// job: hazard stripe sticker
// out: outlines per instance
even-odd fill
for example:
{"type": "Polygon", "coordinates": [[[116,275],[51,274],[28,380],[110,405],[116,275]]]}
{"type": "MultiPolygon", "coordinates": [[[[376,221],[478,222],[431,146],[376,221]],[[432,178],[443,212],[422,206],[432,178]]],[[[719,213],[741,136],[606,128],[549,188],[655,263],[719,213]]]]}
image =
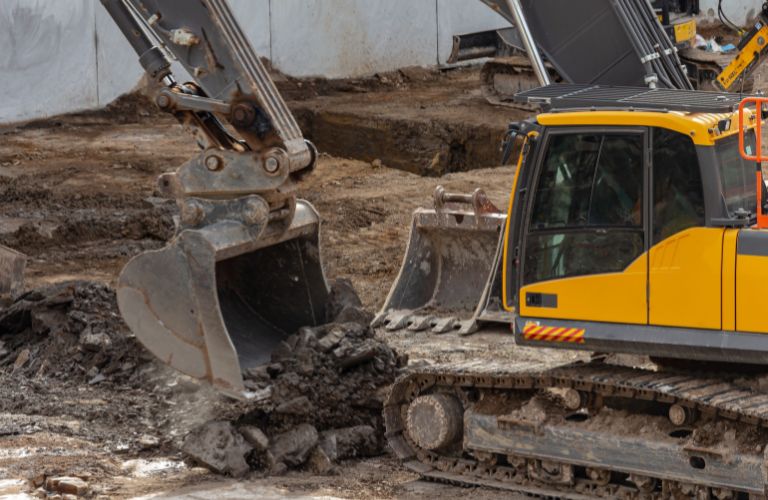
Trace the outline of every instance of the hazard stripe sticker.
{"type": "Polygon", "coordinates": [[[525,340],[581,344],[585,343],[584,337],[585,329],[572,328],[548,326],[544,326],[534,323],[526,323],[523,329],[523,336],[525,340]]]}

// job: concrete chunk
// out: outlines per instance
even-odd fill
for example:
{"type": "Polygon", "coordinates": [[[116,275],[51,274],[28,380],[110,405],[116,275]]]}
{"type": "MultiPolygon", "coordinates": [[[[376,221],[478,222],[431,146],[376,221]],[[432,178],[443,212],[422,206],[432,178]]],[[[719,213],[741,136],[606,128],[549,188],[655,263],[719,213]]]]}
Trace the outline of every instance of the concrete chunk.
{"type": "Polygon", "coordinates": [[[237,477],[244,476],[250,469],[244,458],[252,449],[241,434],[235,430],[230,422],[214,421],[206,424],[189,434],[182,445],[181,450],[192,459],[221,474],[227,474],[237,477]]]}
{"type": "Polygon", "coordinates": [[[307,424],[302,424],[287,432],[275,436],[270,447],[270,452],[274,458],[275,462],[283,462],[289,465],[296,466],[303,464],[311,451],[318,444],[318,433],[314,426],[307,424]]]}

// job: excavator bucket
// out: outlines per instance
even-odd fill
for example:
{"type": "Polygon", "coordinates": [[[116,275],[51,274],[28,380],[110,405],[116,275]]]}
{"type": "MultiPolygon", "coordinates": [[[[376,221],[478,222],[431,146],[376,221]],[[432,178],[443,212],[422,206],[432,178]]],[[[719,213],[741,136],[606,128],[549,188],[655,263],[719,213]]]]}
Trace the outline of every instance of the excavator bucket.
{"type": "Polygon", "coordinates": [[[390,330],[408,329],[413,331],[430,330],[434,333],[444,333],[454,331],[464,335],[475,332],[481,322],[511,323],[512,316],[501,307],[501,274],[500,269],[503,233],[507,216],[497,209],[480,188],[470,195],[447,193],[441,186],[435,190],[434,209],[419,209],[414,213],[409,242],[400,272],[381,311],[374,321],[374,325],[390,330]]]}
{"type": "Polygon", "coordinates": [[[273,352],[285,338],[303,326],[312,326],[324,323],[328,291],[319,256],[319,217],[312,206],[300,199],[289,227],[270,233],[270,227],[260,228],[260,235],[233,221],[225,221],[196,230],[183,230],[163,249],[142,254],[131,260],[120,275],[117,294],[121,314],[142,344],[168,365],[192,377],[207,381],[224,393],[240,398],[248,398],[241,372],[269,362],[273,352]]]}

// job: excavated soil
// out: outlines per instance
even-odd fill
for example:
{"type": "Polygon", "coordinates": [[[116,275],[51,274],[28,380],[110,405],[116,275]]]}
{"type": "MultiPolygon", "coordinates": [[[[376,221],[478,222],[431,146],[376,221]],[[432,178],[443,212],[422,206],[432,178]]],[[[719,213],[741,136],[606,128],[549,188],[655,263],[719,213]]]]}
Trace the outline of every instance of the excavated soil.
{"type": "MultiPolygon", "coordinates": [[[[414,333],[373,334],[360,323],[345,327],[348,332],[328,340],[334,325],[294,340],[290,348],[303,354],[275,360],[271,371],[249,374],[250,389],[276,391],[285,405],[278,409],[273,402],[242,407],[160,365],[137,344],[119,318],[112,287],[125,261],[140,252],[161,247],[173,231],[174,203],[157,197],[154,179],[196,153],[194,141],[169,117],[156,113],[144,98],[131,95],[104,111],[77,114],[0,129],[0,242],[28,254],[27,292],[0,313],[0,477],[23,481],[18,484],[0,482],[0,495],[46,485],[45,478],[76,475],[88,484],[88,495],[121,498],[153,494],[217,496],[323,495],[350,498],[417,498],[434,495],[463,499],[466,491],[420,483],[388,456],[362,460],[355,457],[381,452],[381,425],[378,410],[383,393],[407,357],[414,363],[449,362],[475,358],[554,364],[575,358],[572,354],[516,348],[508,332],[487,332],[467,338],[414,333]],[[333,429],[343,429],[337,463],[322,476],[289,452],[279,462],[265,452],[250,454],[247,480],[235,483],[200,467],[179,451],[190,433],[215,420],[236,427],[255,426],[275,439],[293,431],[311,433],[304,425],[311,421],[320,444],[333,429]],[[265,470],[286,475],[263,477],[265,470]],[[330,350],[317,347],[338,341],[330,350]],[[372,429],[373,440],[363,437],[372,429]]],[[[467,164],[436,180],[386,166],[385,157],[372,162],[321,155],[316,169],[300,186],[301,194],[322,213],[321,245],[328,278],[348,278],[361,297],[359,307],[371,315],[381,306],[400,266],[414,208],[429,205],[437,182],[451,191],[469,192],[481,186],[498,206],[505,206],[514,169],[509,167],[473,169],[467,164]]],[[[372,82],[315,83],[304,88],[291,81],[280,84],[295,89],[288,96],[306,109],[326,106],[329,98],[352,105],[362,98],[370,115],[389,116],[420,100],[425,107],[448,108],[442,96],[453,86],[470,101],[478,97],[467,90],[466,73],[459,78],[431,76],[419,84],[385,75],[372,82]]],[[[478,111],[469,104],[446,115],[458,129],[478,126],[478,111]]],[[[502,497],[498,492],[477,490],[479,498],[502,497]]],[[[411,134],[428,133],[416,119],[411,134]]]]}

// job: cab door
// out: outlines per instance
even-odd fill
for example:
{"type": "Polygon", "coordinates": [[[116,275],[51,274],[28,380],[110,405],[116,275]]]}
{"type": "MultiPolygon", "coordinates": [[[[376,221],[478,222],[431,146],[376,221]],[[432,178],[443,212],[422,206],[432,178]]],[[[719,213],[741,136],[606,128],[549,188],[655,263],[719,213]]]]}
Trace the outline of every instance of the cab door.
{"type": "Polygon", "coordinates": [[[647,163],[648,135],[646,128],[609,128],[591,129],[566,127],[547,131],[531,184],[532,195],[529,200],[521,240],[519,312],[521,317],[641,324],[648,323],[647,201],[648,167],[647,163]]]}
{"type": "Polygon", "coordinates": [[[700,165],[693,141],[687,135],[655,127],[652,131],[652,224],[649,287],[649,320],[650,325],[711,329],[721,329],[722,273],[722,260],[724,228],[705,227],[705,199],[700,165]]]}

